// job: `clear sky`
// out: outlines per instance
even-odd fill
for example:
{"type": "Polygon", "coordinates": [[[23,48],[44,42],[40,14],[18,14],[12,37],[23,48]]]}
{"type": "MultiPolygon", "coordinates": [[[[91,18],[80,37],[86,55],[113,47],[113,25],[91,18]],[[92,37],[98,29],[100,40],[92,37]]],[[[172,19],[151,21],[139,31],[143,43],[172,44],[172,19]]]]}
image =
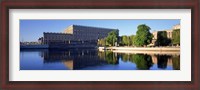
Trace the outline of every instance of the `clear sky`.
{"type": "Polygon", "coordinates": [[[86,20],[20,20],[20,41],[37,41],[39,37],[41,37],[43,36],[43,32],[62,32],[69,26],[74,24],[75,25],[81,25],[97,27],[111,28],[115,29],[119,29],[119,35],[135,35],[137,30],[137,26],[141,24],[145,24],[149,26],[151,28],[150,32],[156,31],[170,29],[171,29],[173,25],[180,24],[180,19],[166,20],[158,19],[160,20],[155,19],[143,20],[139,19],[129,20],[131,19],[125,20],[90,20],[84,19],[86,20]]]}

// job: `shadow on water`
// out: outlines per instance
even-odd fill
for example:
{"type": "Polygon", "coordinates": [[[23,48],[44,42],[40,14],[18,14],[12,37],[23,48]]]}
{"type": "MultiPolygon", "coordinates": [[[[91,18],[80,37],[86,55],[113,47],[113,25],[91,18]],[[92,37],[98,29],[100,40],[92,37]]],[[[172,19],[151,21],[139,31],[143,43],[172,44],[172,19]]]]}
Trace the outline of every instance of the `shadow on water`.
{"type": "Polygon", "coordinates": [[[180,55],[159,55],[151,54],[153,55],[141,54],[132,54],[118,53],[114,53],[110,51],[102,52],[97,51],[99,50],[91,49],[83,49],[69,50],[71,49],[66,50],[52,49],[24,49],[20,51],[20,69],[23,70],[67,70],[117,70],[180,70],[180,55]],[[31,63],[31,62],[36,66],[26,65],[31,63]],[[31,60],[26,60],[29,59],[31,60]]]}

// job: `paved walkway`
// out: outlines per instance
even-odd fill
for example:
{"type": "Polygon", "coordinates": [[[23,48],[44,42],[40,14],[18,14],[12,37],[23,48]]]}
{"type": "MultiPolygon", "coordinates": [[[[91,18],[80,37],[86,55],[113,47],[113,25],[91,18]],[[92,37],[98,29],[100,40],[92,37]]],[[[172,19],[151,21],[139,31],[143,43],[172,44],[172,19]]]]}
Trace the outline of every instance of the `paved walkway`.
{"type": "Polygon", "coordinates": [[[180,48],[178,47],[109,47],[103,48],[105,47],[99,47],[99,51],[103,51],[108,50],[118,53],[133,53],[138,54],[136,53],[149,54],[180,54],[180,48]]]}

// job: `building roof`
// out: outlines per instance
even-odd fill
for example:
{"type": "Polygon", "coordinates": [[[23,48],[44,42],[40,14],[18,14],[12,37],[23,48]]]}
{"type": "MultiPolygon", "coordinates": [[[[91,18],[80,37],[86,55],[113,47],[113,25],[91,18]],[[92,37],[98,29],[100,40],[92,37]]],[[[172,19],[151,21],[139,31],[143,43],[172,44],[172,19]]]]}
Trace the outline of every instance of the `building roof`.
{"type": "Polygon", "coordinates": [[[173,26],[173,29],[180,29],[181,28],[180,24],[177,24],[173,26]]]}
{"type": "Polygon", "coordinates": [[[82,27],[91,28],[104,29],[117,30],[119,29],[109,28],[100,27],[90,26],[78,25],[71,25],[74,27],[82,27]]]}
{"type": "Polygon", "coordinates": [[[181,24],[178,24],[174,25],[171,29],[159,30],[155,31],[155,30],[151,33],[155,33],[159,31],[163,31],[172,32],[175,28],[179,28],[179,30],[181,26],[179,25],[181,24]]]}
{"type": "Polygon", "coordinates": [[[53,34],[66,35],[71,35],[71,34],[60,32],[43,32],[43,34],[53,34]]]}

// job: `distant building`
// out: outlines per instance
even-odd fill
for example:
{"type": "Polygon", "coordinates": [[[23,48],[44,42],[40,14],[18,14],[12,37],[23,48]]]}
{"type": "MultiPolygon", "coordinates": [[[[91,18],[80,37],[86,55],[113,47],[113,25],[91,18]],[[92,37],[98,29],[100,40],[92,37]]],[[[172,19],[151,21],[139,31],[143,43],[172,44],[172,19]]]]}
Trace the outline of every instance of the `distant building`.
{"type": "Polygon", "coordinates": [[[181,28],[180,24],[176,24],[178,25],[174,25],[172,29],[180,29],[181,28]]]}
{"type": "Polygon", "coordinates": [[[45,32],[43,33],[43,37],[39,38],[39,42],[41,42],[43,44],[53,45],[54,44],[85,44],[83,43],[88,44],[97,44],[98,39],[101,39],[107,37],[108,33],[115,30],[118,32],[118,29],[103,28],[99,27],[82,26],[80,25],[72,25],[68,27],[62,32],[60,33],[49,32],[45,32]]]}
{"type": "MultiPolygon", "coordinates": [[[[170,39],[172,39],[172,34],[173,30],[178,29],[182,28],[181,27],[180,24],[176,24],[178,25],[175,25],[171,28],[173,29],[165,30],[160,30],[162,31],[166,31],[167,33],[167,37],[170,39]]],[[[156,32],[152,32],[153,36],[152,43],[149,45],[155,46],[156,45],[157,35],[158,31],[154,31],[156,32]]]]}

